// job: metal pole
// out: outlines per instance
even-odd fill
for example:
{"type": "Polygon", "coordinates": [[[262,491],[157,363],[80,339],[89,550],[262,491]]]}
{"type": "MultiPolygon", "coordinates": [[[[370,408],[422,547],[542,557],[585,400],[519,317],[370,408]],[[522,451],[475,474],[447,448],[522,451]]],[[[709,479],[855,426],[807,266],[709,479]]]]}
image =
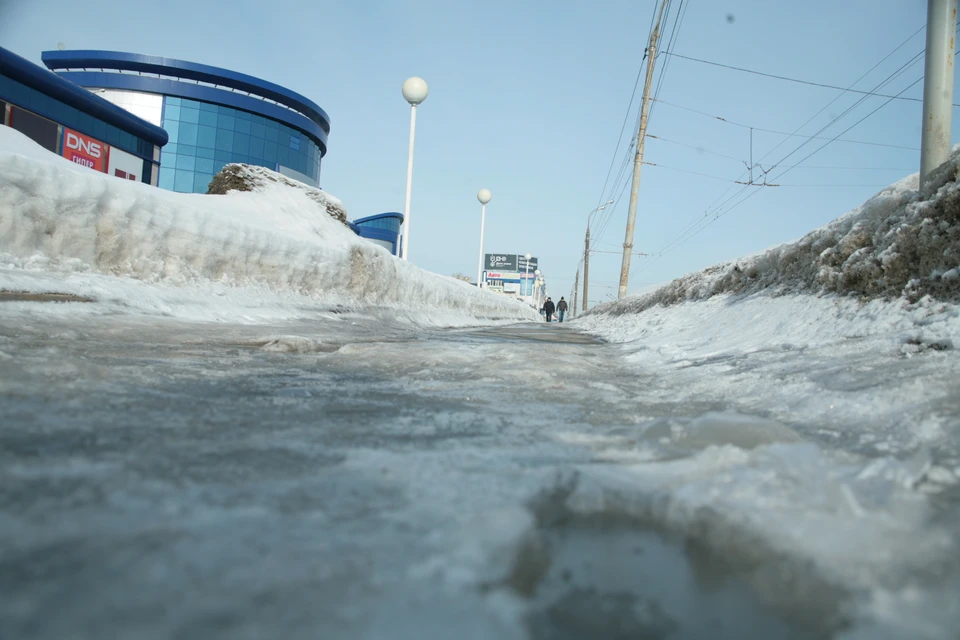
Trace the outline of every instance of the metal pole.
{"type": "MultiPolygon", "coordinates": [[[[526,263],[525,264],[525,275],[522,288],[522,291],[525,292],[527,288],[527,283],[529,272],[529,259],[525,258],[526,263]]],[[[531,294],[530,296],[532,300],[532,286],[531,289],[531,294]]]]}
{"type": "Polygon", "coordinates": [[[920,179],[922,187],[931,172],[949,159],[952,125],[952,108],[954,77],[955,24],[957,19],[957,0],[928,0],[924,85],[923,118],[920,179]]]}
{"type": "Polygon", "coordinates": [[[590,237],[589,221],[585,236],[584,265],[583,295],[582,308],[583,312],[587,311],[588,290],[589,270],[590,237]]]}
{"type": "Polygon", "coordinates": [[[477,285],[478,289],[482,288],[481,276],[482,274],[483,250],[484,225],[485,221],[485,204],[481,204],[481,219],[480,240],[480,244],[478,262],[478,266],[477,285]]]}
{"type": "Polygon", "coordinates": [[[413,168],[414,148],[416,117],[417,104],[411,104],[411,111],[407,174],[406,181],[406,190],[404,210],[404,229],[401,259],[407,260],[410,232],[410,212],[413,168]]]}
{"type": "Polygon", "coordinates": [[[651,34],[648,51],[646,77],[641,106],[641,116],[637,139],[637,148],[634,161],[634,167],[625,238],[623,245],[623,256],[620,277],[618,297],[623,298],[627,292],[630,265],[633,243],[637,204],[645,139],[649,109],[649,96],[654,68],[656,53],[656,44],[658,40],[660,23],[667,0],[662,0],[656,24],[651,34]]]}
{"type": "Polygon", "coordinates": [[[752,152],[753,136],[753,129],[751,126],[750,129],[750,173],[749,182],[752,186],[753,182],[753,166],[754,168],[752,152]]]}
{"type": "Polygon", "coordinates": [[[579,265],[576,272],[576,274],[573,295],[573,303],[571,307],[571,317],[573,317],[576,313],[578,302],[579,282],[580,272],[579,265]]]}

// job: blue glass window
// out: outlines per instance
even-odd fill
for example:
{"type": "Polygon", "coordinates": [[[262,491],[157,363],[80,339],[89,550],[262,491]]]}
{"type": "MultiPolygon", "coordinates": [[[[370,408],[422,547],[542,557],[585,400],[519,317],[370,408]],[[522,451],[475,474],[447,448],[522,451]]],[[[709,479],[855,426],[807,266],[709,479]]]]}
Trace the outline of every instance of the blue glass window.
{"type": "Polygon", "coordinates": [[[194,156],[196,155],[197,147],[190,145],[181,144],[178,145],[178,153],[181,155],[187,155],[194,156]]]}
{"type": "Polygon", "coordinates": [[[174,190],[174,185],[175,172],[173,169],[163,166],[161,166],[159,174],[158,185],[161,188],[169,190],[174,190]]]}
{"type": "Polygon", "coordinates": [[[262,158],[264,151],[264,141],[262,138],[252,137],[250,139],[249,151],[250,155],[256,158],[262,158]]]}
{"type": "Polygon", "coordinates": [[[180,192],[193,192],[193,172],[184,170],[177,169],[175,172],[174,186],[174,190],[180,192]]]}
{"type": "Polygon", "coordinates": [[[180,120],[180,105],[172,105],[168,103],[163,114],[165,123],[168,120],[180,120]]]}
{"type": "Polygon", "coordinates": [[[267,141],[264,145],[264,151],[263,158],[268,162],[272,164],[276,162],[277,158],[278,145],[274,142],[267,141]]]}
{"type": "Polygon", "coordinates": [[[181,107],[180,118],[180,122],[187,122],[197,124],[199,121],[199,110],[195,109],[187,108],[185,106],[181,107]]]}
{"type": "Polygon", "coordinates": [[[265,134],[265,129],[264,125],[256,122],[251,122],[251,127],[250,134],[253,136],[263,138],[265,134]]]}
{"type": "Polygon", "coordinates": [[[247,134],[251,134],[251,122],[248,120],[243,120],[238,117],[235,121],[234,130],[239,133],[247,134]]]}
{"type": "Polygon", "coordinates": [[[177,163],[176,167],[178,171],[183,170],[194,171],[196,167],[196,160],[195,156],[178,154],[177,159],[177,163]]]}
{"type": "Polygon", "coordinates": [[[252,121],[252,115],[248,112],[240,110],[234,110],[233,114],[236,118],[241,120],[252,121]]]}
{"type": "Polygon", "coordinates": [[[215,152],[213,148],[207,148],[197,147],[197,157],[202,158],[213,159],[215,155],[215,152]]]}
{"type": "Polygon", "coordinates": [[[177,160],[179,156],[176,154],[172,154],[164,152],[161,158],[161,167],[172,170],[177,168],[177,160]]]}
{"type": "Polygon", "coordinates": [[[166,156],[168,154],[174,154],[178,153],[178,145],[175,143],[169,143],[162,148],[162,156],[166,156]]]}
{"type": "Polygon", "coordinates": [[[294,135],[290,135],[289,140],[289,144],[290,148],[299,151],[300,147],[300,138],[294,135]]]}
{"type": "Polygon", "coordinates": [[[181,99],[178,97],[167,96],[165,99],[165,104],[168,106],[172,106],[179,107],[181,103],[181,99]]]}
{"type": "Polygon", "coordinates": [[[218,117],[218,129],[233,131],[234,127],[235,117],[228,115],[226,115],[221,112],[218,117]]]}
{"type": "Polygon", "coordinates": [[[234,141],[233,150],[235,154],[242,155],[248,155],[249,151],[249,144],[250,138],[248,135],[240,133],[234,133],[234,141]]]}
{"type": "Polygon", "coordinates": [[[220,151],[215,151],[215,160],[219,163],[227,163],[232,162],[232,155],[230,152],[220,151]]]}
{"type": "Polygon", "coordinates": [[[196,159],[196,163],[195,167],[197,172],[207,173],[212,175],[213,173],[214,162],[212,158],[208,159],[200,158],[199,157],[196,159]]]}
{"type": "Polygon", "coordinates": [[[219,109],[218,105],[213,104],[204,102],[200,102],[198,105],[200,110],[205,112],[218,113],[219,109]]]}
{"type": "Polygon", "coordinates": [[[233,150],[233,131],[226,131],[222,129],[217,130],[215,149],[219,151],[230,152],[233,150]]]}
{"type": "Polygon", "coordinates": [[[205,111],[201,111],[199,115],[199,124],[207,126],[216,127],[217,123],[218,116],[216,112],[205,111]]]}
{"type": "Polygon", "coordinates": [[[265,139],[270,142],[276,143],[279,139],[279,132],[277,128],[267,126],[265,132],[265,139]]]}
{"type": "MultiPolygon", "coordinates": [[[[212,149],[215,147],[216,139],[216,129],[211,126],[199,125],[196,145],[200,147],[212,149]]],[[[206,114],[201,112],[201,117],[206,114]]]]}
{"type": "Polygon", "coordinates": [[[180,125],[179,129],[178,142],[182,144],[197,145],[198,125],[189,122],[185,122],[180,125]]]}
{"type": "Polygon", "coordinates": [[[194,175],[194,180],[193,191],[196,193],[207,193],[209,183],[212,179],[212,175],[204,173],[198,173],[194,175]]]}

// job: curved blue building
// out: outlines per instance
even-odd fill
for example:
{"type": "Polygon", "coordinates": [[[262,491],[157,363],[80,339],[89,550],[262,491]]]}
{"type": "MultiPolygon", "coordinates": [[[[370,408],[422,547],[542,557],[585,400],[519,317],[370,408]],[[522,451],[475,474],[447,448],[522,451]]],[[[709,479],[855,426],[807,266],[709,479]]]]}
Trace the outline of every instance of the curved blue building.
{"type": "Polygon", "coordinates": [[[156,185],[161,147],[167,143],[168,135],[164,130],[5,49],[0,46],[0,124],[16,129],[43,147],[91,169],[123,178],[156,185]]]}
{"type": "Polygon", "coordinates": [[[316,104],[298,93],[258,78],[216,67],[173,59],[129,53],[91,50],[43,51],[41,58],[48,69],[165,130],[170,137],[160,156],[159,187],[180,192],[206,193],[210,180],[225,164],[239,162],[267,167],[312,186],[319,186],[321,159],[326,153],[330,122],[328,115],[316,104]]]}
{"type": "Polygon", "coordinates": [[[350,225],[356,234],[388,249],[394,255],[400,255],[400,245],[402,241],[400,235],[400,228],[403,222],[403,214],[396,212],[387,212],[354,220],[350,225]]]}

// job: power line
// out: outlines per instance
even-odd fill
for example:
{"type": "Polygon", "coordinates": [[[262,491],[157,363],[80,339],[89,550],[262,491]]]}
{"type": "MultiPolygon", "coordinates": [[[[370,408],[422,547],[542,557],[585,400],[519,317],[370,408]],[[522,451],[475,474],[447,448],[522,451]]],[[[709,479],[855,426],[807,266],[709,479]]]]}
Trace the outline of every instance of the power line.
{"type": "Polygon", "coordinates": [[[646,137],[683,147],[695,150],[699,153],[703,153],[736,161],[740,163],[743,159],[715,152],[696,146],[683,143],[658,136],[649,134],[646,137]]]}
{"type": "MultiPolygon", "coordinates": [[[[704,64],[738,71],[756,75],[812,86],[871,96],[889,98],[907,101],[922,102],[923,98],[915,98],[903,96],[893,96],[877,93],[810,81],[757,71],[725,64],[700,59],[671,52],[663,52],[669,55],[678,58],[704,64]]],[[[960,107],[960,104],[955,103],[951,106],[960,107]]]]}
{"type": "MultiPolygon", "coordinates": [[[[668,106],[695,113],[738,127],[746,129],[753,129],[754,131],[774,134],[792,137],[827,140],[832,138],[805,135],[763,128],[740,123],[723,117],[710,114],[702,111],[657,99],[659,102],[668,106]]],[[[839,139],[835,142],[839,142],[884,147],[915,151],[919,151],[919,147],[911,147],[866,141],[845,139],[841,140],[839,139]]]]}

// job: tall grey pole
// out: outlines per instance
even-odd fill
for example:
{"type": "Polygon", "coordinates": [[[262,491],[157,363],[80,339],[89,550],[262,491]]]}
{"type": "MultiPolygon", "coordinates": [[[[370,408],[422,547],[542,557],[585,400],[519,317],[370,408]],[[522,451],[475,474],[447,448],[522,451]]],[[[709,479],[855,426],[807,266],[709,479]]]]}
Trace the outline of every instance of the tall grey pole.
{"type": "Polygon", "coordinates": [[[663,12],[668,0],[662,0],[658,14],[656,24],[651,34],[648,51],[645,83],[641,106],[641,116],[637,139],[637,149],[635,155],[631,194],[629,204],[628,216],[623,247],[623,254],[619,286],[618,298],[623,298],[627,292],[630,265],[633,243],[637,204],[645,139],[649,109],[649,95],[651,87],[656,55],[656,46],[659,36],[659,30],[663,12]]]}
{"type": "Polygon", "coordinates": [[[478,262],[477,285],[478,289],[483,287],[481,278],[482,276],[483,254],[483,242],[485,218],[485,211],[486,203],[481,203],[481,217],[480,238],[480,242],[478,262]]]}
{"type": "Polygon", "coordinates": [[[589,272],[590,237],[589,222],[585,236],[584,263],[583,299],[582,304],[582,311],[587,311],[588,290],[589,272]]]}
{"type": "Polygon", "coordinates": [[[949,158],[951,141],[954,74],[955,26],[957,19],[957,0],[928,0],[924,85],[920,180],[922,186],[931,172],[949,158]]]}
{"type": "Polygon", "coordinates": [[[408,156],[404,211],[404,226],[403,241],[401,253],[401,259],[407,260],[408,251],[410,236],[410,230],[411,222],[410,215],[412,184],[414,152],[417,104],[411,105],[411,111],[409,135],[408,156]]]}
{"type": "Polygon", "coordinates": [[[580,270],[578,265],[576,273],[574,288],[573,293],[573,303],[571,307],[571,318],[575,315],[577,311],[578,298],[579,286],[580,270]]]}

